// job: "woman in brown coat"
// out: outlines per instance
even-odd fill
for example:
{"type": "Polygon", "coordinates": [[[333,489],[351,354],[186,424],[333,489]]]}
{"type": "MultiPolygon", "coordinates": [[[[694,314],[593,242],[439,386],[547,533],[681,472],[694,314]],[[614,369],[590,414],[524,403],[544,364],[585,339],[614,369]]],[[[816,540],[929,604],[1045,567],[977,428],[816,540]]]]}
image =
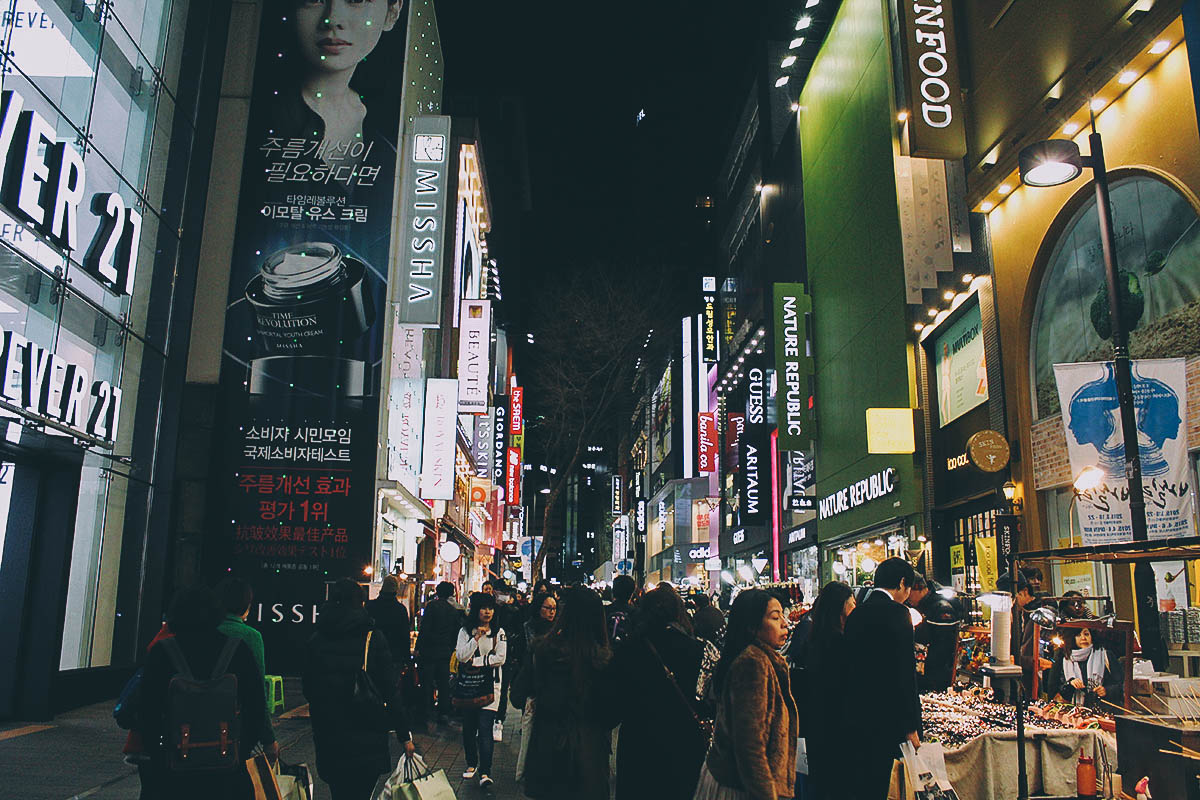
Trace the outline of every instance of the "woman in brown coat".
{"type": "Polygon", "coordinates": [[[787,639],[787,623],[780,602],[764,590],[747,590],[737,596],[728,618],[725,648],[713,676],[719,702],[713,741],[702,772],[695,800],[776,800],[793,797],[798,726],[797,710],[790,690],[788,665],[777,651],[787,639]]]}

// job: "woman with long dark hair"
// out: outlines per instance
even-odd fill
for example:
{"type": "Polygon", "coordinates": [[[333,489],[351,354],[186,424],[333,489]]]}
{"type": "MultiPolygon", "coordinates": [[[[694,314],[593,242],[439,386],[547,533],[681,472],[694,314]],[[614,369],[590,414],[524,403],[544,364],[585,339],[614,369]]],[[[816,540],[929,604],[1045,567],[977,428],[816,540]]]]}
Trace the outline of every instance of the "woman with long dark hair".
{"type": "Polygon", "coordinates": [[[711,719],[711,707],[697,696],[705,679],[704,670],[706,650],[715,646],[692,635],[684,603],[674,588],[664,582],[641,598],[633,632],[615,654],[613,667],[614,681],[619,688],[621,726],[618,741],[616,784],[616,800],[637,800],[651,797],[666,800],[690,800],[693,796],[708,744],[708,730],[701,721],[711,719]]]}
{"type": "Polygon", "coordinates": [[[464,685],[469,678],[474,682],[473,672],[482,675],[483,680],[479,685],[478,693],[471,697],[455,695],[454,702],[462,711],[463,737],[467,768],[463,775],[466,780],[478,775],[480,787],[492,786],[493,727],[501,700],[499,669],[505,662],[507,650],[506,633],[498,624],[494,594],[476,593],[470,597],[468,616],[458,635],[456,654],[459,664],[459,686],[464,685]]]}
{"type": "Polygon", "coordinates": [[[533,714],[523,778],[525,793],[534,799],[576,798],[580,800],[608,800],[611,732],[617,721],[609,667],[611,656],[604,624],[603,605],[598,595],[589,589],[579,587],[566,590],[562,596],[562,606],[549,633],[532,644],[525,664],[513,687],[514,693],[531,698],[533,714]]]}
{"type": "Polygon", "coordinates": [[[764,590],[752,589],[741,592],[733,603],[728,618],[724,650],[714,672],[714,687],[719,698],[713,741],[700,776],[695,800],[775,800],[793,797],[798,724],[797,710],[791,694],[788,665],[778,653],[788,637],[787,623],[779,600],[764,590]]]}
{"type": "Polygon", "coordinates": [[[808,764],[807,790],[818,800],[832,799],[845,795],[844,787],[839,791],[836,785],[839,780],[844,780],[846,765],[844,760],[848,741],[847,732],[841,722],[845,715],[839,708],[848,690],[846,676],[849,670],[849,661],[844,638],[845,621],[856,606],[852,589],[844,583],[831,581],[822,588],[810,614],[813,621],[811,640],[806,652],[805,685],[795,693],[804,700],[806,725],[802,725],[801,734],[805,739],[808,764]]]}

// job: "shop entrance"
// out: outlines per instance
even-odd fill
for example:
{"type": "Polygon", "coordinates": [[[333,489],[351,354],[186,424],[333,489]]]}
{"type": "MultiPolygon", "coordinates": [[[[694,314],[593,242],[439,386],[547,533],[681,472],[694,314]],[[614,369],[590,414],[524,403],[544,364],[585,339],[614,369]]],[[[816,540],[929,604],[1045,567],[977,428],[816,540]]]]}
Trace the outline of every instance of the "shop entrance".
{"type": "Polygon", "coordinates": [[[0,660],[0,719],[49,719],[54,707],[52,692],[59,665],[70,561],[81,472],[81,451],[61,441],[61,437],[47,437],[9,422],[10,438],[48,443],[48,449],[19,447],[6,440],[0,446],[0,651],[9,655],[0,660]]]}

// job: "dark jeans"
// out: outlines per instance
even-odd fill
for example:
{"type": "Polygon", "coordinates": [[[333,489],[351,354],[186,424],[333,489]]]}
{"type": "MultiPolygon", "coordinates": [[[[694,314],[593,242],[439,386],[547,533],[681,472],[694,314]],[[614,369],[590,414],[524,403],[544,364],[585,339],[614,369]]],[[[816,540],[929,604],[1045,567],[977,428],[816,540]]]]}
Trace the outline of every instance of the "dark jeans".
{"type": "Polygon", "coordinates": [[[450,688],[450,675],[449,668],[450,650],[444,654],[438,653],[422,658],[420,665],[420,677],[422,689],[425,694],[425,707],[429,715],[428,719],[432,721],[449,718],[452,714],[453,710],[450,688]]]}
{"type": "Polygon", "coordinates": [[[331,800],[370,800],[370,799],[379,776],[370,776],[362,775],[329,784],[330,796],[331,800]]]}
{"type": "Polygon", "coordinates": [[[508,700],[510,683],[510,674],[511,670],[504,665],[500,668],[501,680],[501,689],[498,709],[496,713],[496,718],[502,722],[506,719],[506,711],[510,701],[508,700]]]}
{"type": "Polygon", "coordinates": [[[851,797],[855,800],[887,800],[889,788],[894,762],[900,755],[898,744],[873,744],[862,748],[855,762],[854,773],[849,776],[852,786],[851,797]]]}
{"type": "Polygon", "coordinates": [[[463,709],[463,742],[468,767],[478,767],[478,773],[490,775],[492,769],[493,749],[494,751],[493,725],[496,718],[496,711],[483,709],[463,709]]]}

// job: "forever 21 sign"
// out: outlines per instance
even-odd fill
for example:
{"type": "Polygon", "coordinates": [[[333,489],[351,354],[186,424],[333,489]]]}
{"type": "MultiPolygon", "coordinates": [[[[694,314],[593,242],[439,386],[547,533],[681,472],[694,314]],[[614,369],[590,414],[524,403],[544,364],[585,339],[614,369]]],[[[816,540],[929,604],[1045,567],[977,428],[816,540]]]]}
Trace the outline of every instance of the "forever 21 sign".
{"type": "MultiPolygon", "coordinates": [[[[82,155],[69,143],[56,140],[54,128],[36,111],[24,108],[24,98],[12,90],[0,93],[0,200],[36,230],[66,250],[78,250],[78,208],[86,196],[85,164],[82,155]]],[[[143,218],[136,210],[127,207],[118,193],[95,193],[90,203],[90,211],[103,220],[82,261],[85,269],[116,294],[131,294],[143,218]]]]}

